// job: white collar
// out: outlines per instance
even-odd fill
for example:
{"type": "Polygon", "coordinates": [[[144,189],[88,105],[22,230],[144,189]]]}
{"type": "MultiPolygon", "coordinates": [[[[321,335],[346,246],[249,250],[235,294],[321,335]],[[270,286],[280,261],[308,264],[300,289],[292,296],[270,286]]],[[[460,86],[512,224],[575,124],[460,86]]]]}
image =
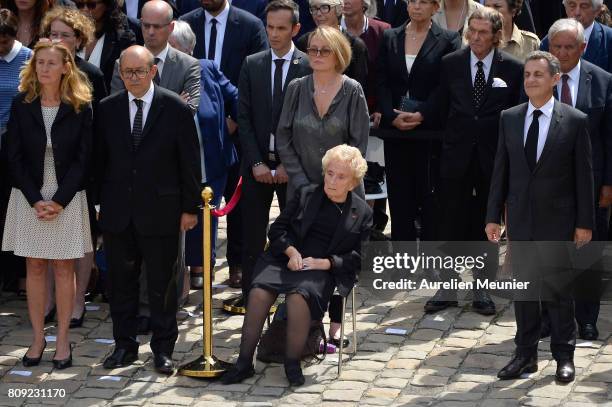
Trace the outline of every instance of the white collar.
{"type": "Polygon", "coordinates": [[[205,9],[205,23],[209,23],[212,18],[216,19],[218,24],[220,23],[224,27],[227,22],[227,21],[229,14],[230,5],[229,1],[225,3],[225,8],[216,16],[214,16],[207,11],[205,9]]]}
{"type": "Polygon", "coordinates": [[[276,59],[283,59],[287,61],[291,61],[293,54],[295,50],[295,46],[294,46],[293,42],[291,42],[291,46],[289,51],[284,55],[282,56],[278,56],[271,48],[272,61],[274,61],[276,59]]]}
{"type": "Polygon", "coordinates": [[[155,58],[159,58],[164,64],[170,47],[169,43],[166,43],[166,45],[164,49],[156,55],[155,54],[155,58]]]}
{"type": "MultiPolygon", "coordinates": [[[[367,16],[365,14],[364,16],[364,23],[362,29],[362,33],[366,32],[368,30],[369,26],[369,20],[367,16]]],[[[346,24],[346,20],[345,20],[344,16],[342,16],[340,22],[341,31],[348,31],[346,24]]]]}
{"type": "MultiPolygon", "coordinates": [[[[486,57],[481,60],[483,63],[483,69],[487,69],[491,67],[494,53],[495,49],[492,49],[486,57]]],[[[478,57],[474,54],[474,52],[470,50],[470,56],[471,66],[476,66],[477,62],[479,61],[478,57]]]]}
{"type": "Polygon", "coordinates": [[[579,83],[580,73],[581,61],[579,60],[577,64],[573,69],[566,73],[562,73],[563,76],[563,74],[567,74],[574,83],[579,83]]]}
{"type": "Polygon", "coordinates": [[[532,105],[531,101],[529,101],[528,105],[527,116],[525,117],[530,117],[533,113],[533,111],[537,110],[541,111],[543,115],[550,119],[552,116],[555,100],[554,96],[551,96],[551,97],[548,102],[544,104],[541,108],[537,108],[532,105]]]}
{"type": "MultiPolygon", "coordinates": [[[[154,86],[153,82],[151,82],[150,87],[145,94],[141,97],[139,99],[150,105],[152,102],[154,94],[154,86]]],[[[128,98],[130,103],[136,98],[132,93],[128,91],[128,98]]]]}
{"type": "Polygon", "coordinates": [[[3,57],[0,57],[0,58],[8,63],[12,62],[13,60],[18,54],[22,47],[22,43],[15,39],[12,47],[8,54],[3,57]]]}
{"type": "Polygon", "coordinates": [[[592,32],[594,27],[595,21],[592,22],[590,26],[584,29],[585,41],[586,39],[587,45],[592,32]]]}

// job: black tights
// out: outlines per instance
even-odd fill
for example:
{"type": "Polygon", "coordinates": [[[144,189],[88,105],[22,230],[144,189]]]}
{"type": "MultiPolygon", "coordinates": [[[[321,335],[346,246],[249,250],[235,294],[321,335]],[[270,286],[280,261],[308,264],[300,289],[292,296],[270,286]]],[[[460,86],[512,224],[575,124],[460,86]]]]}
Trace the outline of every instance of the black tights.
{"type": "MultiPolygon", "coordinates": [[[[249,292],[247,310],[243,324],[240,351],[237,363],[237,368],[246,368],[251,365],[254,353],[262,332],[263,326],[270,309],[277,297],[276,293],[260,288],[252,288],[249,292]]],[[[286,361],[299,361],[305,345],[311,324],[311,317],[310,310],[306,301],[302,295],[297,293],[291,293],[286,295],[287,311],[287,328],[286,361]]]]}

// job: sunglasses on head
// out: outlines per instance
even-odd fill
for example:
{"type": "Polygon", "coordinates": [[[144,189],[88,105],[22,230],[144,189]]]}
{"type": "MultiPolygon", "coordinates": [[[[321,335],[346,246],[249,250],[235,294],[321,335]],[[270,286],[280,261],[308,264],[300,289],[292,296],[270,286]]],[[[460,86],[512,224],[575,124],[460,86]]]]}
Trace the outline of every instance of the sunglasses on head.
{"type": "Polygon", "coordinates": [[[87,9],[91,10],[95,9],[100,2],[98,1],[94,1],[90,2],[75,2],[76,7],[79,9],[87,8],[87,9]]]}

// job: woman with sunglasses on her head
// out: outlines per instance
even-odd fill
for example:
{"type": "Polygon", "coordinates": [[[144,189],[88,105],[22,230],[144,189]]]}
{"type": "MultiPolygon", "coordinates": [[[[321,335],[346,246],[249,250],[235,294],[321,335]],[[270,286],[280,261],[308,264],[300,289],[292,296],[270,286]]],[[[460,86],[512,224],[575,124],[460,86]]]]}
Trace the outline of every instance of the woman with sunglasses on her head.
{"type": "Polygon", "coordinates": [[[18,18],[18,29],[16,38],[25,46],[32,49],[37,42],[40,36],[40,23],[45,14],[50,9],[50,4],[48,0],[0,0],[0,5],[4,8],[11,10],[18,18]]]}
{"type": "Polygon", "coordinates": [[[54,272],[58,320],[56,350],[52,361],[56,370],[72,366],[72,354],[69,339],[69,327],[75,292],[75,261],[92,250],[86,194],[84,188],[91,153],[92,131],[91,89],[87,78],[76,66],[69,50],[61,42],[41,41],[35,46],[34,54],[22,72],[19,93],[13,101],[9,118],[6,142],[9,172],[13,187],[9,202],[1,249],[26,258],[28,309],[35,339],[22,360],[24,367],[39,365],[46,344],[44,333],[44,314],[47,272],[54,272]]]}
{"type": "Polygon", "coordinates": [[[93,19],[95,26],[95,36],[78,55],[85,60],[99,68],[104,74],[106,88],[109,90],[114,71],[115,62],[119,58],[120,52],[137,42],[134,33],[129,29],[126,15],[122,12],[117,0],[76,0],[75,3],[78,9],[93,19]]]}

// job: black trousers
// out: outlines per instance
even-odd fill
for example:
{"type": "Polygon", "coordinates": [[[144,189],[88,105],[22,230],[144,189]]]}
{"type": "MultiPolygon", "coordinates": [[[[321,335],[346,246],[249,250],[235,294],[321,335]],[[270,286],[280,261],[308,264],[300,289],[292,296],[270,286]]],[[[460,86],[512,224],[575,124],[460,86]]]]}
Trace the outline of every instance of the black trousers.
{"type": "MultiPolygon", "coordinates": [[[[240,266],[242,261],[243,234],[242,217],[241,208],[243,204],[241,198],[236,206],[227,216],[227,245],[226,256],[229,267],[240,266]]],[[[227,181],[223,195],[227,204],[234,193],[240,177],[240,162],[238,162],[228,169],[228,174],[227,181]]]]}
{"type": "Polygon", "coordinates": [[[246,299],[251,284],[254,267],[259,256],[263,251],[265,247],[269,220],[269,214],[274,194],[276,193],[281,212],[284,208],[286,203],[286,194],[287,184],[268,184],[257,182],[251,174],[243,176],[243,181],[241,203],[242,217],[248,221],[243,223],[242,278],[242,287],[243,295],[246,299]]]}
{"type": "Polygon", "coordinates": [[[110,280],[109,298],[115,343],[117,348],[122,348],[136,352],[139,344],[136,340],[137,317],[139,301],[139,278],[142,262],[147,263],[145,268],[150,308],[150,324],[152,332],[151,348],[154,353],[162,353],[172,354],[178,335],[176,316],[177,308],[177,273],[175,265],[177,260],[179,237],[178,233],[161,236],[143,236],[139,232],[131,225],[121,233],[104,233],[104,239],[110,280]]]}

